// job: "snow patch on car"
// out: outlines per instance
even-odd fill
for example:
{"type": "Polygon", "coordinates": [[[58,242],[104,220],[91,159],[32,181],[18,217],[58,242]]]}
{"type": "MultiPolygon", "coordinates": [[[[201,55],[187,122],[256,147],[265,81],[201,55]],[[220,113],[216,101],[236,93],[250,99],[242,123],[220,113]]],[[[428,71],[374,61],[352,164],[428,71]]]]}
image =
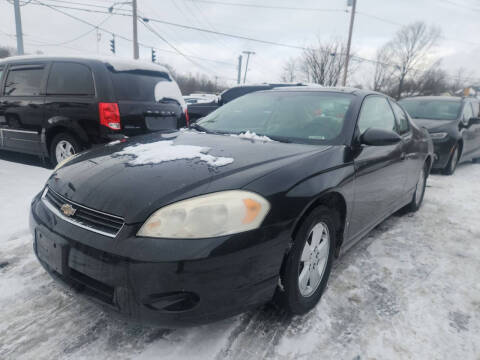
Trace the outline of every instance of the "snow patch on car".
{"type": "Polygon", "coordinates": [[[209,149],[211,148],[192,145],[176,145],[170,140],[166,140],[147,144],[138,144],[127,147],[120,151],[113,154],[117,156],[131,156],[134,158],[127,163],[132,166],[141,165],[152,165],[170,161],[181,160],[183,159],[188,160],[198,159],[206,163],[210,166],[219,167],[233,163],[234,159],[227,157],[219,157],[208,154],[209,149]]]}
{"type": "Polygon", "coordinates": [[[233,134],[229,136],[236,137],[237,137],[245,139],[261,141],[266,142],[273,142],[275,141],[266,136],[257,135],[255,132],[246,131],[246,132],[239,134],[233,134]]]}

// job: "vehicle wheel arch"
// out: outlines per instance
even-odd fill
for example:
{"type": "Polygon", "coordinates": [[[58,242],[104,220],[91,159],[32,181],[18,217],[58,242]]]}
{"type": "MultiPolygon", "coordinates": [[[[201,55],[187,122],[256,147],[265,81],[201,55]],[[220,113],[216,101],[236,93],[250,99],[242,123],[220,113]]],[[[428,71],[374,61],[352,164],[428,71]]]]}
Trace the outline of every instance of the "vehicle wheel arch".
{"type": "MultiPolygon", "coordinates": [[[[45,129],[45,136],[46,148],[50,150],[51,143],[55,136],[60,133],[64,132],[69,134],[77,139],[83,146],[87,146],[89,142],[88,136],[86,132],[80,125],[76,124],[66,124],[71,122],[63,119],[52,122],[54,123],[51,126],[45,129]]],[[[49,123],[52,123],[50,120],[49,123]]]]}
{"type": "Polygon", "coordinates": [[[335,256],[338,257],[340,252],[340,248],[343,242],[343,236],[347,215],[347,203],[343,195],[338,191],[333,189],[323,193],[310,203],[302,212],[296,221],[292,230],[291,238],[294,239],[302,223],[314,209],[320,206],[324,206],[335,211],[337,216],[336,222],[337,238],[335,241],[335,256]]]}

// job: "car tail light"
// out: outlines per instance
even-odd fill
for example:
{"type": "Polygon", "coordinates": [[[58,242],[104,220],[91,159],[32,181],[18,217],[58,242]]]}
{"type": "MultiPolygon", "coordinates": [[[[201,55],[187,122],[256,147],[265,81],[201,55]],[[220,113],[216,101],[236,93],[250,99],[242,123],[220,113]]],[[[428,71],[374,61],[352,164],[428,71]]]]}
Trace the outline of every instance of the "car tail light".
{"type": "Polygon", "coordinates": [[[121,130],[120,114],[119,109],[117,103],[99,103],[99,110],[100,124],[109,128],[113,130],[121,130]]]}
{"type": "Polygon", "coordinates": [[[189,115],[188,113],[188,109],[185,109],[185,110],[186,126],[189,127],[190,123],[189,115]]]}

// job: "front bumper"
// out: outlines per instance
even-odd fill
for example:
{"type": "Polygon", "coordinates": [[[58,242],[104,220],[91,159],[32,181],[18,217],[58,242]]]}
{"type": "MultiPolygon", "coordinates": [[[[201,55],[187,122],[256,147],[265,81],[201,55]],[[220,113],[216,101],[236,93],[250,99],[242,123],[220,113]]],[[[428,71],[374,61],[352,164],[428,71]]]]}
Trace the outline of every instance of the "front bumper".
{"type": "Polygon", "coordinates": [[[116,238],[110,238],[73,225],[54,215],[37,195],[32,204],[30,215],[30,225],[34,240],[34,250],[42,266],[57,280],[99,304],[105,309],[135,321],[173,327],[188,326],[210,322],[231,316],[271,300],[276,288],[281,265],[290,237],[289,233],[290,223],[267,227],[236,235],[200,240],[182,240],[139,238],[135,236],[140,224],[124,226],[116,238]],[[45,255],[47,243],[55,246],[60,254],[57,261],[53,261],[45,255]]]}
{"type": "Polygon", "coordinates": [[[435,140],[433,141],[434,147],[434,151],[436,159],[433,165],[433,169],[440,170],[438,169],[443,169],[447,166],[456,143],[455,139],[448,137],[444,139],[435,140]]]}

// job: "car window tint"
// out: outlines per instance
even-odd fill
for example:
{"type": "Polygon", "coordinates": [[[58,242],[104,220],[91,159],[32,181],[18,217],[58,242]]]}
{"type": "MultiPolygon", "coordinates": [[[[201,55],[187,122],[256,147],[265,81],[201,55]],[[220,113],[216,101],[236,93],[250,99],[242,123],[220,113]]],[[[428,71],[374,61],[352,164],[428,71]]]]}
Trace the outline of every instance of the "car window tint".
{"type": "Polygon", "coordinates": [[[462,102],[452,97],[452,100],[428,98],[427,99],[421,98],[413,98],[401,100],[399,102],[406,110],[412,118],[417,119],[446,120],[454,120],[459,118],[462,102]]]}
{"type": "Polygon", "coordinates": [[[0,81],[1,83],[3,72],[3,67],[0,67],[0,81]]]}
{"type": "Polygon", "coordinates": [[[469,120],[472,116],[473,118],[473,110],[471,104],[467,102],[468,103],[465,103],[463,111],[463,119],[465,122],[469,120]]]}
{"type": "Polygon", "coordinates": [[[409,130],[409,126],[408,117],[400,106],[394,102],[391,102],[391,104],[398,122],[398,131],[400,134],[404,134],[408,132],[409,130]]]}
{"type": "Polygon", "coordinates": [[[349,94],[342,94],[322,92],[310,92],[312,93],[266,91],[242,96],[221,107],[201,120],[198,124],[210,131],[231,134],[243,133],[248,131],[274,138],[287,139],[294,142],[313,143],[320,141],[329,141],[334,142],[340,138],[351,103],[353,96],[349,94]]]}
{"type": "Polygon", "coordinates": [[[48,80],[47,89],[47,95],[94,95],[94,85],[91,71],[87,66],[75,63],[59,62],[55,62],[52,66],[48,80]]]}
{"type": "Polygon", "coordinates": [[[138,101],[155,102],[155,91],[159,91],[162,86],[165,87],[165,92],[166,94],[173,84],[178,88],[178,86],[172,81],[167,73],[159,71],[138,70],[120,71],[116,71],[110,66],[106,66],[110,71],[115,93],[117,100],[124,101],[138,101]]]}
{"type": "Polygon", "coordinates": [[[359,116],[358,125],[361,134],[362,133],[369,128],[373,128],[387,130],[396,130],[395,119],[390,106],[385,98],[380,96],[369,96],[364,100],[361,111],[359,116]]]}
{"type": "Polygon", "coordinates": [[[44,73],[44,68],[24,68],[22,69],[13,69],[8,72],[4,90],[4,94],[10,96],[31,96],[40,95],[41,91],[41,86],[42,80],[44,73]]]}

